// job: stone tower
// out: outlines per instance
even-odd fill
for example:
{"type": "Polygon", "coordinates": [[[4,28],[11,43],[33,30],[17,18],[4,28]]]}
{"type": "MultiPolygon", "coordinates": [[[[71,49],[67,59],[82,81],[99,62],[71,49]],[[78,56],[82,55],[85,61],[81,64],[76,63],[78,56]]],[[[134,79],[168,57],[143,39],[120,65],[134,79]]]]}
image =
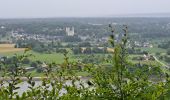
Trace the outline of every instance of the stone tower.
{"type": "Polygon", "coordinates": [[[74,36],[75,35],[74,28],[75,27],[69,28],[71,27],[66,27],[66,32],[67,36],[74,36]]]}

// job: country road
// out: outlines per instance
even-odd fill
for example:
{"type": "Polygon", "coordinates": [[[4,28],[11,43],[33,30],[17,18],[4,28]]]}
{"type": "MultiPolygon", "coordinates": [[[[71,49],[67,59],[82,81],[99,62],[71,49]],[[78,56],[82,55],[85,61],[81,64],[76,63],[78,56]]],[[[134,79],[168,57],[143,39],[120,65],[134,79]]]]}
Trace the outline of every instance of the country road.
{"type": "Polygon", "coordinates": [[[153,56],[156,61],[166,67],[168,68],[170,67],[159,60],[154,56],[153,56]]]}
{"type": "Polygon", "coordinates": [[[169,70],[170,67],[164,63],[160,61],[157,57],[153,55],[153,56],[155,60],[156,61],[162,65],[162,70],[165,72],[170,74],[168,70],[167,72],[167,67],[169,70]]]}

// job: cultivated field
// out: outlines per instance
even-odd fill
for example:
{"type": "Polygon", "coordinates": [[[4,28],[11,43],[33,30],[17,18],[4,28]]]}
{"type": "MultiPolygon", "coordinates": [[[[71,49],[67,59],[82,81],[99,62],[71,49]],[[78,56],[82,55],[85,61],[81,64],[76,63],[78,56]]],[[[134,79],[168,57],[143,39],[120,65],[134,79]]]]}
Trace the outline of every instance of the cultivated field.
{"type": "Polygon", "coordinates": [[[24,48],[14,48],[15,44],[0,44],[0,53],[4,53],[15,52],[24,51],[26,49],[24,48]]]}

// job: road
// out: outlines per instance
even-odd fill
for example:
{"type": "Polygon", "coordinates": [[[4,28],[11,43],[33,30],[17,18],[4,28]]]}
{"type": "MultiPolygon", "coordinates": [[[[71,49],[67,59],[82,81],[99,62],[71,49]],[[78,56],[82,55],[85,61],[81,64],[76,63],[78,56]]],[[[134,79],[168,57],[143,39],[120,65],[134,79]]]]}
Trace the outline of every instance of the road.
{"type": "Polygon", "coordinates": [[[165,72],[163,73],[168,73],[170,72],[166,70],[169,69],[170,69],[170,67],[162,62],[158,59],[157,58],[157,57],[153,55],[153,56],[155,60],[156,61],[162,65],[163,66],[161,66],[163,71],[165,72]]]}
{"type": "Polygon", "coordinates": [[[154,56],[153,56],[156,61],[162,65],[168,68],[170,67],[159,60],[154,56]]]}

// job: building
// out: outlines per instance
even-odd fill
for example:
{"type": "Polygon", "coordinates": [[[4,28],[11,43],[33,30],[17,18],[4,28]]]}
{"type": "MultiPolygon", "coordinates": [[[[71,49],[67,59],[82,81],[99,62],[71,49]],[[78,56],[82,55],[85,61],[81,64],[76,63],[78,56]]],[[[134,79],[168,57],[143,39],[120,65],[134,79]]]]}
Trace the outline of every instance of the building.
{"type": "Polygon", "coordinates": [[[0,28],[3,29],[6,27],[2,26],[0,28]]]}
{"type": "Polygon", "coordinates": [[[67,36],[74,36],[75,35],[74,28],[75,27],[69,28],[71,27],[66,27],[66,32],[67,36]]]}

